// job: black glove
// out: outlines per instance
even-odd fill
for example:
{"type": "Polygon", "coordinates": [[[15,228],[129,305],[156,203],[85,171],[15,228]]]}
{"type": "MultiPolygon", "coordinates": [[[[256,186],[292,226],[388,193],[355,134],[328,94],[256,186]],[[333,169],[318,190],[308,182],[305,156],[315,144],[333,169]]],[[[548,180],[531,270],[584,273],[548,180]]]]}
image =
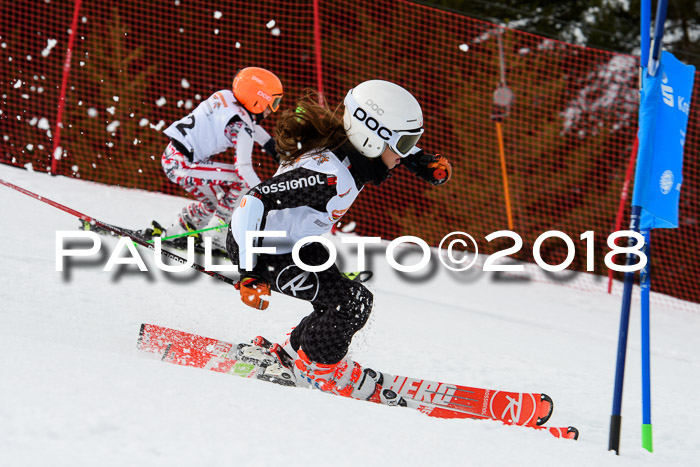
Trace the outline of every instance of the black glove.
{"type": "Polygon", "coordinates": [[[425,153],[421,150],[402,159],[401,162],[409,171],[422,178],[433,185],[440,185],[445,183],[451,178],[452,172],[452,168],[450,163],[446,157],[439,155],[433,155],[425,153]]]}
{"type": "Polygon", "coordinates": [[[275,146],[275,142],[274,138],[271,138],[268,142],[263,145],[263,150],[267,153],[278,163],[280,162],[280,159],[275,146]]]}

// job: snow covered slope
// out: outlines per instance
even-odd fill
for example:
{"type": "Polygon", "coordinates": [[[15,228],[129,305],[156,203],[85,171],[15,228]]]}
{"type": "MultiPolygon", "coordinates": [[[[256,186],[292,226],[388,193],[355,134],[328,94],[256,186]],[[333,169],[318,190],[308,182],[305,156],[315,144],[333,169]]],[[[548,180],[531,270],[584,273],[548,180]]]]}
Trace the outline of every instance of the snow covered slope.
{"type": "MultiPolygon", "coordinates": [[[[235,289],[195,271],[167,275],[155,269],[150,251],[142,253],[151,272],[141,273],[133,267],[103,273],[106,259],[77,262],[58,273],[55,266],[55,231],[77,229],[77,218],[0,185],[0,466],[186,465],[472,465],[476,466],[607,465],[695,465],[700,457],[700,429],[693,416],[700,407],[696,394],[700,379],[700,313],[652,306],[653,417],[655,452],[650,454],[640,448],[641,426],[638,303],[634,303],[623,410],[622,457],[606,451],[619,317],[619,298],[528,281],[503,280],[477,270],[449,274],[442,266],[407,278],[392,270],[379,253],[370,262],[376,276],[367,284],[375,294],[375,309],[367,327],[357,335],[350,351],[357,360],[379,370],[483,387],[546,392],[556,401],[550,426],[577,425],[582,435],[578,442],[555,439],[542,432],[487,421],[431,419],[415,412],[329,396],[316,391],[290,388],[162,363],[135,351],[140,323],[149,322],[228,340],[246,340],[259,334],[278,341],[311,309],[306,303],[275,295],[271,307],[263,313],[243,306],[235,289]]],[[[0,177],[109,223],[138,228],[155,219],[166,222],[186,201],[181,198],[104,186],[0,165],[0,177]]],[[[105,239],[102,251],[110,253],[117,240],[105,239]]],[[[346,258],[346,269],[353,269],[351,257],[346,258]]]]}

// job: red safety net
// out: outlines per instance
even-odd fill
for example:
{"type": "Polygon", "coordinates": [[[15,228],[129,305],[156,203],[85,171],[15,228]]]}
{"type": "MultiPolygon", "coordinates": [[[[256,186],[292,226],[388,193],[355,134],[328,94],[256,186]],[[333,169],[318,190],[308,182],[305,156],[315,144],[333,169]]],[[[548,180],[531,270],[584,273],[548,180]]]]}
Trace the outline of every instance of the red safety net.
{"type": "MultiPolygon", "coordinates": [[[[0,162],[51,172],[53,147],[59,145],[54,173],[104,183],[183,195],[181,189],[167,180],[160,166],[160,156],[168,140],[161,131],[215,91],[229,87],[236,70],[246,66],[264,66],[279,75],[286,89],[282,109],[291,107],[305,86],[320,89],[332,107],[340,103],[347,90],[362,81],[375,78],[393,81],[409,89],[423,106],[426,132],[419,146],[449,156],[454,168],[453,180],[437,189],[400,170],[382,187],[368,187],[344,220],[357,222],[357,233],[390,239],[402,235],[416,235],[435,245],[450,231],[466,231],[478,240],[481,251],[489,254],[512,244],[507,240],[488,242],[483,237],[510,226],[523,237],[524,247],[514,257],[532,261],[532,246],[539,234],[554,229],[568,233],[577,247],[572,269],[586,269],[585,241],[578,239],[583,232],[595,231],[595,273],[608,275],[603,262],[608,234],[613,231],[637,128],[637,57],[571,45],[402,0],[225,2],[218,0],[79,2],[76,30],[71,31],[77,0],[49,0],[30,2],[3,2],[0,8],[3,19],[0,54],[0,88],[2,96],[0,162]],[[59,143],[56,126],[70,34],[74,36],[59,143]]],[[[653,290],[700,303],[700,267],[693,254],[700,251],[700,159],[698,105],[692,106],[687,136],[679,229],[654,231],[653,290]]],[[[561,262],[567,254],[563,241],[547,240],[541,256],[552,264],[561,262]]],[[[275,168],[267,155],[255,155],[263,176],[271,175],[275,168]]],[[[274,115],[262,124],[272,132],[274,115]]]]}

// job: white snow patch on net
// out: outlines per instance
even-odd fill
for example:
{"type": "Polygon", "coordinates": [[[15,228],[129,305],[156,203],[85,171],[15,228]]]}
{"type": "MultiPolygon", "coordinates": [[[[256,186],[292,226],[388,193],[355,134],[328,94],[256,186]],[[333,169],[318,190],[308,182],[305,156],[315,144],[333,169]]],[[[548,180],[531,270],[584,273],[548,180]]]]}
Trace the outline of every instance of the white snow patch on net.
{"type": "Polygon", "coordinates": [[[50,129],[50,127],[49,122],[47,118],[42,118],[38,120],[37,126],[38,128],[46,131],[50,129]]]}
{"type": "Polygon", "coordinates": [[[160,131],[163,127],[165,125],[165,121],[164,120],[160,120],[157,125],[150,124],[150,128],[156,130],[156,131],[160,131]]]}
{"type": "Polygon", "coordinates": [[[42,50],[41,55],[44,57],[48,57],[51,51],[55,46],[57,44],[57,40],[55,39],[47,39],[47,46],[42,50]]]}
{"type": "Polygon", "coordinates": [[[120,121],[116,120],[107,125],[106,130],[108,133],[112,133],[116,131],[116,130],[120,125],[120,121]]]}

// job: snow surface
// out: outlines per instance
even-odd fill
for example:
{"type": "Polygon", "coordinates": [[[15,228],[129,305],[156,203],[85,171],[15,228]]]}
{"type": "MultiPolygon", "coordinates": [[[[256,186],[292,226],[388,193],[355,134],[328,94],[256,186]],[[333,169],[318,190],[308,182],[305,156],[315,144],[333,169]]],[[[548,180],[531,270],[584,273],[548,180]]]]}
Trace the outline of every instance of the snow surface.
{"type": "MultiPolygon", "coordinates": [[[[142,273],[132,266],[110,272],[101,271],[106,261],[79,259],[63,273],[56,271],[55,231],[78,229],[76,217],[0,185],[0,429],[0,466],[353,465],[581,466],[698,465],[700,430],[694,418],[698,410],[700,312],[654,306],[652,337],[654,454],[642,450],[638,301],[634,303],[623,408],[621,457],[607,450],[619,316],[619,298],[550,284],[499,279],[478,270],[449,274],[442,266],[408,277],[391,270],[379,253],[369,262],[376,275],[368,284],[375,295],[375,307],[368,326],[355,337],[351,350],[353,357],[367,366],[394,373],[506,390],[546,392],[556,401],[550,426],[577,425],[582,435],[578,442],[556,439],[545,433],[490,421],[433,419],[411,410],[381,406],[327,395],[314,390],[286,388],[267,383],[166,364],[135,350],[140,323],[149,322],[227,340],[247,340],[259,334],[278,341],[310,310],[307,303],[276,295],[270,308],[263,313],[243,306],[233,288],[197,272],[166,275],[156,270],[149,250],[142,255],[152,272],[142,273]]],[[[0,178],[107,222],[134,227],[146,226],[153,218],[166,222],[186,201],[181,198],[106,186],[0,165],[0,178]]],[[[117,239],[105,239],[102,251],[110,255],[117,239]]],[[[340,255],[351,270],[352,256],[340,255]]]]}

